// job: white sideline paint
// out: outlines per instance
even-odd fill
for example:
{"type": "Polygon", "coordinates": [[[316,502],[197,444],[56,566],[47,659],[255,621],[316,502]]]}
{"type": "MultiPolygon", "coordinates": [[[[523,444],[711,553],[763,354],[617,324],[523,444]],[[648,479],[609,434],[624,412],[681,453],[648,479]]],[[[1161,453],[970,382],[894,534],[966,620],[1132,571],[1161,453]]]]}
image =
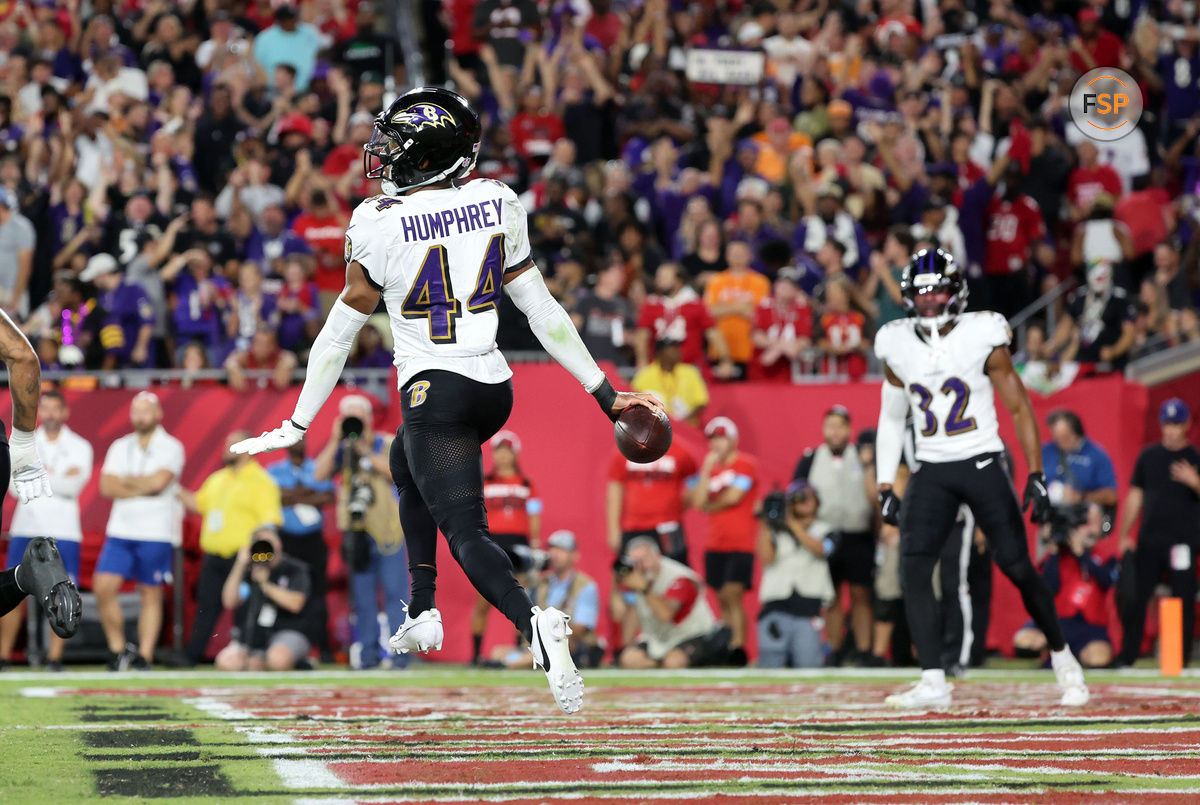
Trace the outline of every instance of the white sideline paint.
{"type": "Polygon", "coordinates": [[[235,708],[227,702],[214,696],[200,696],[182,698],[183,702],[215,718],[226,720],[249,720],[257,718],[252,714],[235,708]]]}
{"type": "Polygon", "coordinates": [[[24,697],[31,698],[55,698],[63,695],[66,689],[53,687],[28,687],[19,690],[19,694],[24,697]]]}
{"type": "Polygon", "coordinates": [[[349,785],[330,770],[325,762],[316,760],[303,760],[275,759],[271,763],[286,787],[297,789],[349,789],[349,785]]]}

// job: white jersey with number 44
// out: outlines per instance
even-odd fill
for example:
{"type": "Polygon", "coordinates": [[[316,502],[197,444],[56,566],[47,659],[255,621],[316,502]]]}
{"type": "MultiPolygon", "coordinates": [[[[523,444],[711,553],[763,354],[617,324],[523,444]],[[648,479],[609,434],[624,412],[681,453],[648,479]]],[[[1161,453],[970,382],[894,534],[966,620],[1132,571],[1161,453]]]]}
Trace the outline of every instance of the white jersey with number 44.
{"type": "Polygon", "coordinates": [[[875,340],[875,354],[902,383],[909,397],[915,435],[916,459],[921,462],[941,463],[965,460],[984,453],[1001,452],[1004,447],[999,435],[993,387],[985,367],[986,361],[996,347],[1009,345],[1012,334],[1004,317],[995,312],[973,312],[960,315],[953,329],[934,344],[924,329],[911,319],[893,320],[879,330],[875,340]]]}
{"type": "Polygon", "coordinates": [[[524,266],[530,260],[526,213],[513,191],[501,182],[479,178],[455,188],[421,190],[402,197],[378,196],[366,199],[356,207],[346,232],[345,259],[361,264],[370,282],[381,290],[389,314],[400,389],[414,374],[431,369],[451,371],[485,383],[499,383],[511,377],[511,371],[496,344],[499,305],[504,273],[524,266]]]}

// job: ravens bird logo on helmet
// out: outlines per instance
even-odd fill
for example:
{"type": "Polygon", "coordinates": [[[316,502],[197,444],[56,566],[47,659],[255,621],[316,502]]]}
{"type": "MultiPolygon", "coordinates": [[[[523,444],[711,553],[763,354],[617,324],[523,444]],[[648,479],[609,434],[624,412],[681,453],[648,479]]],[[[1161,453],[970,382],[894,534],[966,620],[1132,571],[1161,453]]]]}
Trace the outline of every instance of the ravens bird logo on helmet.
{"type": "Polygon", "coordinates": [[[440,106],[430,103],[420,103],[403,110],[394,116],[391,122],[398,125],[406,125],[416,132],[429,128],[446,128],[453,127],[455,123],[453,116],[440,106]]]}

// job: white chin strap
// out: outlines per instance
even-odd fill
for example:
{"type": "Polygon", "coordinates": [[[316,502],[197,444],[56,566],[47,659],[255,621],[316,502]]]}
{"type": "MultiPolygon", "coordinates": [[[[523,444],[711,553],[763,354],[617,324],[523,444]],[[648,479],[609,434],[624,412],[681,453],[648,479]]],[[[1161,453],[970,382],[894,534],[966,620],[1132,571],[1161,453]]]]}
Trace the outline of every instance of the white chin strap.
{"type": "Polygon", "coordinates": [[[940,348],[941,340],[940,329],[950,322],[951,315],[944,313],[936,317],[917,317],[918,324],[929,332],[931,345],[935,350],[940,348]]]}

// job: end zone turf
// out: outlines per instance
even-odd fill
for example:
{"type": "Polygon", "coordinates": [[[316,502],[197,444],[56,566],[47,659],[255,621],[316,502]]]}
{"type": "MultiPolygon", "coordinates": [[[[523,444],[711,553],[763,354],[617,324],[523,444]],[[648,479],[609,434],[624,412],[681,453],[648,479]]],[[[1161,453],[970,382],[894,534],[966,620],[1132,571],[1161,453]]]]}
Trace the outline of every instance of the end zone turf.
{"type": "Polygon", "coordinates": [[[539,673],[491,673],[427,667],[418,671],[368,674],[335,673],[224,676],[184,671],[122,676],[103,674],[6,674],[0,677],[0,719],[5,751],[0,758],[0,802],[77,802],[93,798],[287,802],[605,802],[750,801],[766,805],[804,800],[827,802],[1197,801],[1200,781],[1200,676],[1167,681],[1147,671],[1090,675],[1094,703],[1077,711],[1060,708],[1049,672],[981,672],[955,687],[955,707],[944,713],[899,714],[880,706],[884,695],[912,678],[895,672],[772,673],[749,670],[646,675],[592,671],[584,712],[571,718],[558,713],[539,673]]]}

